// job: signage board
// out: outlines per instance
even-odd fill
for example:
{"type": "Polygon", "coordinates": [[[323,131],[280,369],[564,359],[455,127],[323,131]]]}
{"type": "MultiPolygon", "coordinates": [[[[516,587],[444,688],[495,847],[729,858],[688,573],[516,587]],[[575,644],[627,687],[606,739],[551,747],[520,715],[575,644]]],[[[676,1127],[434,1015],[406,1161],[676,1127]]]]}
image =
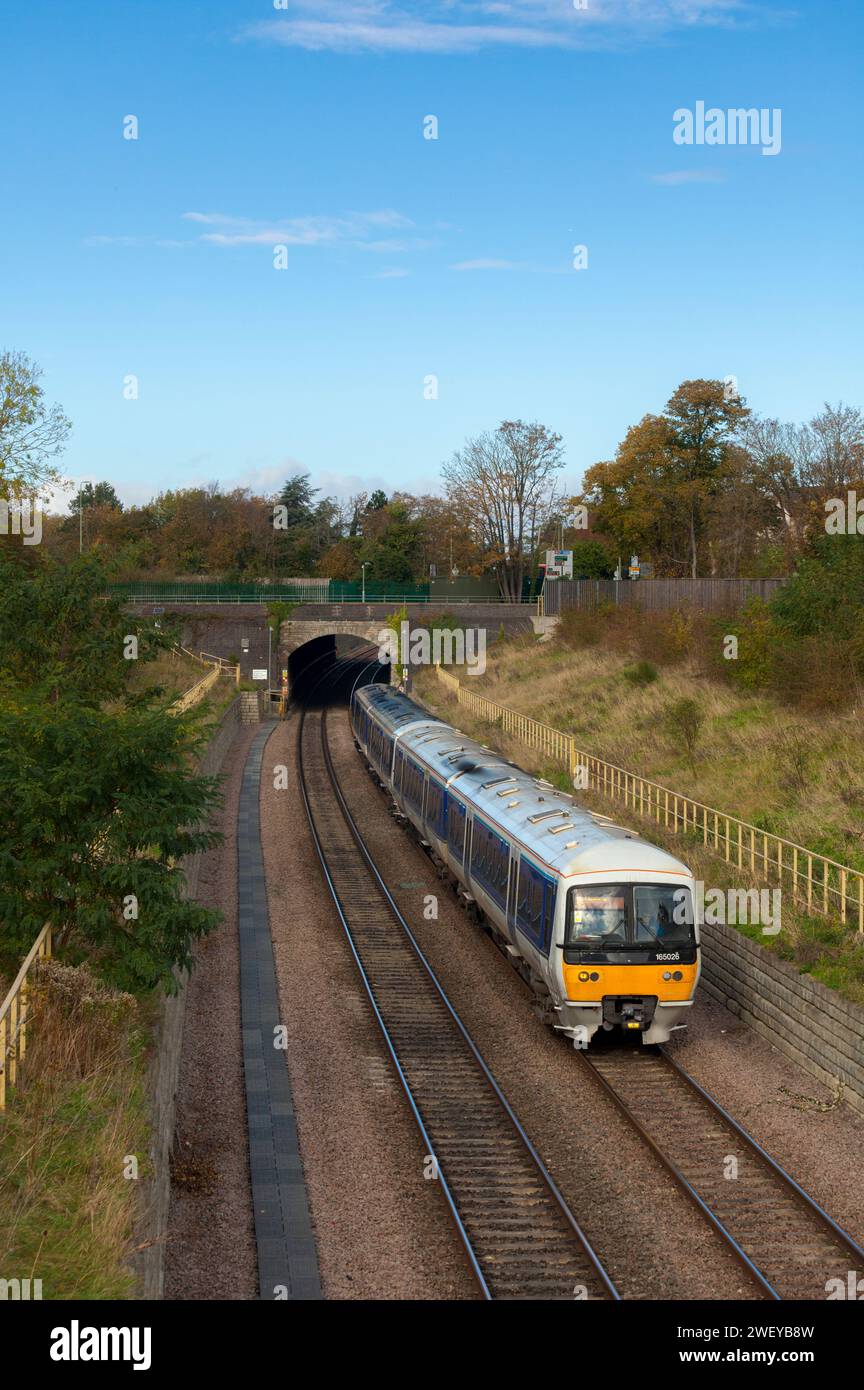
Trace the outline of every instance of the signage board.
{"type": "Polygon", "coordinates": [[[573,572],[573,550],[550,550],[546,550],[546,578],[572,578],[573,572]]]}

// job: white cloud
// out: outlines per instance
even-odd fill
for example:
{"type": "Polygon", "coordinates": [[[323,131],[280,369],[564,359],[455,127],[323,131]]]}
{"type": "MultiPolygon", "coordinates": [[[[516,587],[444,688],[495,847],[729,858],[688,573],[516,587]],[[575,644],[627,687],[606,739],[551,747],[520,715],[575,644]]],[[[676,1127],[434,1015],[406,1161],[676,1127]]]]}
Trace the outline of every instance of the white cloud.
{"type": "Polygon", "coordinates": [[[710,171],[700,171],[693,170],[685,171],[669,172],[649,175],[651,180],[655,184],[667,186],[678,186],[688,184],[717,184],[726,182],[724,175],[718,172],[710,171]]]}
{"type": "Polygon", "coordinates": [[[84,238],[84,244],[88,246],[101,246],[114,245],[126,247],[135,247],[148,244],[146,239],[131,235],[94,235],[84,238]]]}
{"type": "Polygon", "coordinates": [[[460,272],[469,271],[504,270],[514,270],[520,268],[518,263],[507,260],[487,258],[473,259],[451,265],[449,269],[460,272]]]}
{"type": "Polygon", "coordinates": [[[200,233],[200,240],[222,246],[285,244],[299,246],[316,246],[348,243],[364,249],[413,249],[415,241],[371,240],[372,233],[384,229],[410,229],[414,225],[409,218],[391,209],[368,212],[352,212],[340,217],[326,216],[313,216],[278,219],[267,221],[213,212],[206,213],[193,211],[183,213],[183,219],[209,229],[200,233]]]}
{"type": "Polygon", "coordinates": [[[431,54],[463,54],[496,47],[573,48],[612,42],[624,37],[649,37],[695,26],[740,26],[787,16],[787,12],[753,0],[590,0],[585,10],[577,10],[569,0],[467,0],[457,6],[453,0],[337,0],[293,0],[290,14],[262,21],[245,28],[239,36],[312,51],[355,52],[421,52],[431,54]]]}

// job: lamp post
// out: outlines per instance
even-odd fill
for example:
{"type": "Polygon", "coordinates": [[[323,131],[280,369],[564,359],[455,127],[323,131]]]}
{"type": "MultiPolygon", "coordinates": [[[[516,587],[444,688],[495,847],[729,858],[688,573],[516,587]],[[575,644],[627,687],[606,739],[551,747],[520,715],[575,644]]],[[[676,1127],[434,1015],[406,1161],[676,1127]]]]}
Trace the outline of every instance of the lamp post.
{"type": "Polygon", "coordinates": [[[365,603],[366,594],[365,593],[365,571],[369,562],[365,562],[361,564],[362,578],[362,596],[361,601],[365,603]]]}

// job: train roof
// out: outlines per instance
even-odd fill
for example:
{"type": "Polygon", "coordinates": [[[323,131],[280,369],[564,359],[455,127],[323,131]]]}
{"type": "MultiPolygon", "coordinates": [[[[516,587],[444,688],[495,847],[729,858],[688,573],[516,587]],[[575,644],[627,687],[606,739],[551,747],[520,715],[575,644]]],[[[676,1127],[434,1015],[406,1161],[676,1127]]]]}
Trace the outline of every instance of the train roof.
{"type": "Polygon", "coordinates": [[[512,762],[429,713],[401,693],[381,686],[363,688],[383,692],[362,703],[374,704],[383,719],[388,716],[402,746],[435,773],[456,794],[467,799],[483,818],[520,841],[540,862],[564,876],[601,872],[691,877],[690,871],[681,861],[641,838],[637,832],[615,824],[610,818],[578,805],[574,796],[519,768],[512,762]]]}
{"type": "Polygon", "coordinates": [[[388,731],[401,733],[413,724],[442,723],[434,715],[423,709],[407,696],[389,685],[375,683],[359,687],[355,693],[356,702],[366,708],[374,708],[377,716],[382,724],[388,731]]]}

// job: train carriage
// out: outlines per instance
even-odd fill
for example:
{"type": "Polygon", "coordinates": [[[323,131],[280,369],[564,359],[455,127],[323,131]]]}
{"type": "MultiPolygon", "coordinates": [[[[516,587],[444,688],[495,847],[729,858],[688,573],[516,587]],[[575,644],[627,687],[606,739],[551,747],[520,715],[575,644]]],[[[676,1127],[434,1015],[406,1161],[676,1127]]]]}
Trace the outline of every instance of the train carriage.
{"type": "Polygon", "coordinates": [[[483,916],[504,949],[534,989],[550,1024],[584,1046],[599,1028],[639,1033],[646,1043],[663,1042],[685,1025],[699,976],[699,933],[694,917],[693,875],[682,862],[605,817],[578,806],[573,797],[524,771],[432,715],[389,686],[370,685],[353,692],[351,714],[355,741],[402,813],[483,916]]]}

